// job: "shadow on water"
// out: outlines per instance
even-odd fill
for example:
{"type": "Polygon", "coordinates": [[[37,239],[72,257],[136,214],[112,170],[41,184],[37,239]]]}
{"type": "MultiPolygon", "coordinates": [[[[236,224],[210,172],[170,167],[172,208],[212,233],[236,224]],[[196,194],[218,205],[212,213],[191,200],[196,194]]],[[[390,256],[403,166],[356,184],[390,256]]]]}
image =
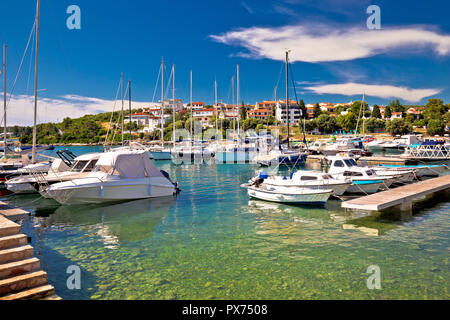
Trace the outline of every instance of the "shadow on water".
{"type": "Polygon", "coordinates": [[[169,212],[171,207],[175,202],[175,197],[169,197],[157,199],[146,199],[112,204],[61,206],[54,211],[54,213],[41,220],[42,226],[53,226],[57,225],[72,226],[93,226],[100,227],[99,235],[104,236],[108,235],[115,238],[118,242],[143,240],[152,236],[156,227],[158,226],[162,218],[166,216],[169,212]]]}

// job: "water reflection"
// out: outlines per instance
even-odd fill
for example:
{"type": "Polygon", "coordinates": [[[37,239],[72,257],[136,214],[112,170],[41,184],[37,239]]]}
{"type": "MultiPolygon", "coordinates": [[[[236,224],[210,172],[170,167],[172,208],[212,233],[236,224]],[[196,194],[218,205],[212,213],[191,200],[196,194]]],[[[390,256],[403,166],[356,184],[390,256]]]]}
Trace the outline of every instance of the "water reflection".
{"type": "Polygon", "coordinates": [[[137,241],[146,239],[152,237],[156,229],[163,218],[167,216],[175,201],[175,197],[168,197],[157,199],[146,199],[120,203],[112,205],[99,205],[61,206],[52,214],[47,217],[38,217],[41,228],[58,227],[82,226],[92,230],[96,230],[97,235],[102,239],[106,246],[112,247],[126,241],[137,241]]]}

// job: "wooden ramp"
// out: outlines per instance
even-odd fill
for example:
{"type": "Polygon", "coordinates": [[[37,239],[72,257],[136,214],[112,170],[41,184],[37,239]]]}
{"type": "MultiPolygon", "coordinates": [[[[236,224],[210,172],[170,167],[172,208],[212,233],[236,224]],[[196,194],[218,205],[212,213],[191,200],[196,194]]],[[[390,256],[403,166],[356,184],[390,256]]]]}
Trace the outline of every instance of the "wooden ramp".
{"type": "Polygon", "coordinates": [[[32,299],[55,300],[61,300],[55,294],[53,286],[49,285],[46,272],[40,270],[40,261],[34,255],[34,248],[28,244],[28,237],[24,234],[20,233],[21,228],[20,225],[6,218],[0,214],[0,300],[19,300],[32,299]]]}
{"type": "Polygon", "coordinates": [[[412,209],[412,201],[421,199],[426,196],[433,193],[446,190],[450,188],[450,175],[440,177],[400,187],[351,200],[342,203],[342,208],[378,211],[398,206],[401,211],[412,209]]]}

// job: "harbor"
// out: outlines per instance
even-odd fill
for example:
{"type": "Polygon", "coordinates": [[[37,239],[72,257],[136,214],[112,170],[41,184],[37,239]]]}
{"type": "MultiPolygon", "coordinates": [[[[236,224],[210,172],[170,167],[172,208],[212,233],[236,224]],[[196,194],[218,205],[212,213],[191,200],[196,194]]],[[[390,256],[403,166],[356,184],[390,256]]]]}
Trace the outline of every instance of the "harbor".
{"type": "MultiPolygon", "coordinates": [[[[7,15],[3,45],[0,159],[0,300],[67,300],[178,300],[182,303],[192,301],[355,300],[449,300],[450,192],[450,112],[449,91],[444,80],[449,52],[446,30],[417,23],[411,26],[380,24],[380,7],[351,4],[370,16],[361,30],[360,20],[346,14],[341,27],[332,21],[349,8],[337,8],[313,28],[289,6],[315,19],[335,5],[285,1],[256,8],[256,4],[221,2],[173,8],[163,3],[133,5],[114,3],[107,7],[108,19],[99,19],[98,4],[69,5],[37,0],[23,8],[7,0],[13,19],[7,15]],[[61,32],[52,13],[62,9],[68,16],[61,32]],[[405,51],[419,44],[432,49],[425,63],[420,57],[427,51],[405,51]],[[223,10],[224,18],[214,25],[206,20],[223,10]],[[180,29],[176,22],[187,16],[195,22],[180,29]],[[110,45],[111,39],[125,39],[125,49],[110,45]],[[148,20],[149,9],[160,13],[148,20]]],[[[275,317],[269,303],[244,315],[275,317]]],[[[198,307],[190,303],[186,312],[194,315],[198,307]]]]}

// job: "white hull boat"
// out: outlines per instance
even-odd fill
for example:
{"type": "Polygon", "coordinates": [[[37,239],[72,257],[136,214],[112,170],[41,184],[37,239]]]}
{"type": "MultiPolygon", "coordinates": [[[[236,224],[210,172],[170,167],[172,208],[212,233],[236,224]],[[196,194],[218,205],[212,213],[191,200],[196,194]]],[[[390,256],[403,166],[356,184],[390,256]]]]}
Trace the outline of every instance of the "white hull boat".
{"type": "Polygon", "coordinates": [[[16,177],[10,179],[5,183],[8,190],[17,194],[34,193],[40,192],[41,186],[46,186],[57,183],[85,177],[94,169],[95,165],[101,154],[102,153],[91,153],[89,154],[85,154],[73,159],[73,164],[70,168],[62,159],[56,159],[52,164],[52,166],[47,174],[40,174],[35,172],[29,175],[16,177]]]}
{"type": "Polygon", "coordinates": [[[147,156],[147,152],[137,151],[130,151],[126,152],[110,152],[102,154],[97,163],[94,171],[84,178],[53,184],[40,192],[62,204],[75,204],[98,203],[117,201],[133,200],[149,198],[164,197],[175,195],[178,191],[177,185],[170,180],[167,174],[159,170],[147,156]]]}
{"type": "Polygon", "coordinates": [[[276,175],[272,176],[268,176],[263,172],[260,173],[258,177],[253,178],[249,183],[264,184],[269,187],[275,187],[280,190],[288,192],[293,188],[305,188],[313,190],[332,190],[334,196],[340,196],[344,194],[351,185],[351,179],[335,179],[329,174],[317,171],[312,171],[300,170],[292,173],[289,177],[276,175]]]}
{"type": "Polygon", "coordinates": [[[327,201],[333,192],[333,190],[314,190],[306,188],[290,188],[290,190],[280,190],[274,187],[267,187],[264,185],[257,187],[246,184],[241,186],[242,187],[247,188],[249,196],[257,199],[281,203],[298,204],[315,204],[324,205],[327,201]]]}

